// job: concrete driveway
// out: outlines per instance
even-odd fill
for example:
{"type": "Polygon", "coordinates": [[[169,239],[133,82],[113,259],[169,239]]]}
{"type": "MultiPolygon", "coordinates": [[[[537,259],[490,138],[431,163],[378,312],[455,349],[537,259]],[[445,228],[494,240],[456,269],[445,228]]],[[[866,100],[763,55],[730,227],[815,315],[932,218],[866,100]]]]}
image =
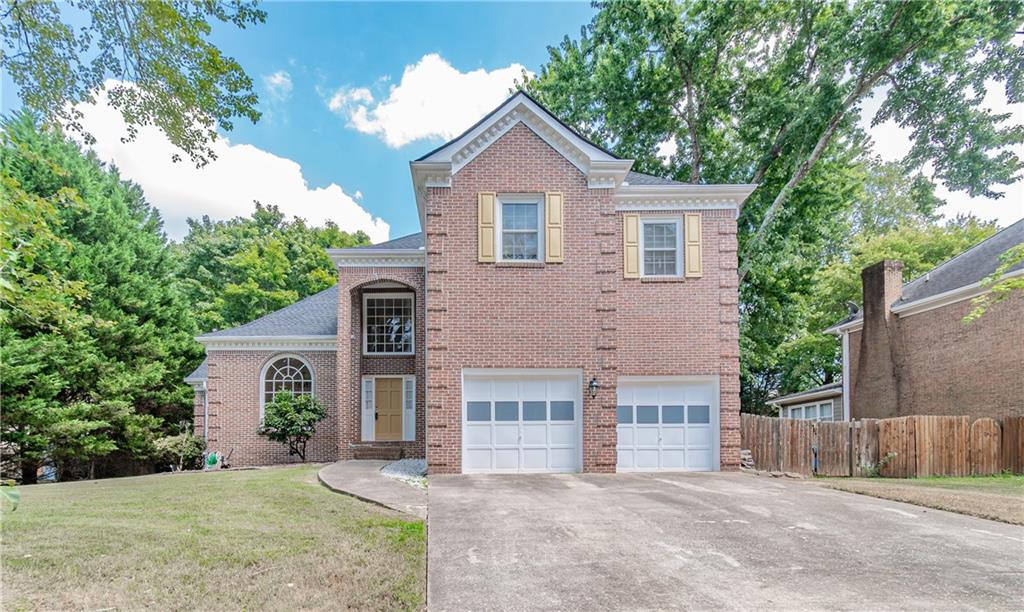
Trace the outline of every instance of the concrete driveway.
{"type": "Polygon", "coordinates": [[[825,489],[812,483],[732,473],[704,474],[463,476],[431,477],[429,489],[428,552],[428,606],[437,610],[489,609],[814,608],[862,608],[1019,609],[1024,603],[1024,528],[910,505],[825,489]]]}

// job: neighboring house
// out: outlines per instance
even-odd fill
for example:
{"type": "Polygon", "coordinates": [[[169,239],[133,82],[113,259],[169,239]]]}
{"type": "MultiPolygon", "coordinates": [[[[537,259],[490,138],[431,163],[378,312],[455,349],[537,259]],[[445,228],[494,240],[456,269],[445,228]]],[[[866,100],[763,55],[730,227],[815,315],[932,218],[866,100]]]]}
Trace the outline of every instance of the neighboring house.
{"type": "Polygon", "coordinates": [[[843,386],[841,382],[836,382],[775,398],[767,403],[779,409],[778,417],[802,420],[823,421],[834,421],[843,420],[843,386]]]}
{"type": "Polygon", "coordinates": [[[256,434],[264,404],[279,392],[314,393],[329,409],[306,451],[312,462],[356,458],[426,457],[431,473],[490,472],[590,472],[735,469],[739,459],[739,373],[736,215],[753,185],[691,185],[631,172],[632,160],[622,159],[579,136],[526,94],[517,93],[463,134],[410,164],[422,233],[367,247],[329,250],[339,272],[338,285],[241,327],[201,335],[208,361],[188,379],[197,389],[195,431],[208,433],[209,449],[231,454],[234,466],[288,462],[287,449],[256,434]]]}
{"type": "MultiPolygon", "coordinates": [[[[862,270],[864,309],[826,330],[839,336],[842,343],[842,382],[839,387],[816,394],[812,390],[775,399],[770,403],[780,408],[780,416],[795,417],[803,413],[786,412],[804,399],[828,397],[843,408],[833,410],[834,419],[883,418],[910,415],[966,415],[974,418],[1024,416],[1024,297],[1018,292],[991,307],[981,318],[967,324],[962,320],[973,308],[972,299],[988,291],[980,284],[999,267],[999,256],[1015,245],[1024,243],[1024,219],[906,284],[902,283],[902,262],[885,260],[862,270]]],[[[1024,275],[1024,263],[1009,269],[1007,276],[1024,275]]]]}

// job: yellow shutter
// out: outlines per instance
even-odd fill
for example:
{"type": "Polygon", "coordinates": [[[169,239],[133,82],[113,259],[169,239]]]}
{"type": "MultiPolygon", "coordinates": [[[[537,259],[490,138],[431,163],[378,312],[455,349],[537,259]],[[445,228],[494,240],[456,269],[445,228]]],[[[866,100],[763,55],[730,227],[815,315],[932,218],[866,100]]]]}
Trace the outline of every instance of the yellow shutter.
{"type": "Polygon", "coordinates": [[[492,192],[479,192],[478,197],[478,262],[495,262],[495,212],[496,194],[492,192]]]}
{"type": "Polygon", "coordinates": [[[701,230],[701,217],[700,213],[686,213],[684,219],[685,223],[684,232],[684,259],[685,277],[690,278],[698,278],[702,276],[702,253],[701,230]]]}
{"type": "Polygon", "coordinates": [[[623,229],[624,247],[624,278],[640,278],[639,235],[639,216],[635,214],[625,214],[623,217],[624,225],[623,229]]]}
{"type": "Polygon", "coordinates": [[[562,193],[546,193],[545,214],[546,219],[545,230],[545,260],[549,263],[564,263],[563,202],[562,193]]]}

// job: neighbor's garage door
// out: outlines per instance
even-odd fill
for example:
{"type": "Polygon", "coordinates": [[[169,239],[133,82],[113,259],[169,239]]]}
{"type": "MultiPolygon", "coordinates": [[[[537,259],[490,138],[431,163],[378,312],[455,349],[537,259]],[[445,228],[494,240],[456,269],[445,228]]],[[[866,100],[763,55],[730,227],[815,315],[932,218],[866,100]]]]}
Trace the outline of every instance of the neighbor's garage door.
{"type": "Polygon", "coordinates": [[[580,454],[580,379],[578,374],[545,374],[540,371],[531,375],[500,375],[486,374],[464,375],[463,387],[463,472],[579,472],[580,454]]]}
{"type": "Polygon", "coordinates": [[[718,444],[717,385],[713,382],[620,382],[617,388],[617,471],[707,471],[717,469],[716,450],[718,444]]]}

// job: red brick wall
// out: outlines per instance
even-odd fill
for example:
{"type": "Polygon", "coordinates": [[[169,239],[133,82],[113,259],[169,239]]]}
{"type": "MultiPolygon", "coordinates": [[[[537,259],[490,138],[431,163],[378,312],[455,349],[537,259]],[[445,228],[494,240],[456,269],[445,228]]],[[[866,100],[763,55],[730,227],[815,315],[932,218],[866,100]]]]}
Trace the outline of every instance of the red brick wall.
{"type": "Polygon", "coordinates": [[[461,472],[461,371],[465,368],[582,368],[585,381],[597,376],[601,389],[593,400],[585,392],[583,407],[583,470],[607,472],[615,471],[615,384],[618,375],[721,374],[722,465],[729,468],[738,464],[738,330],[735,225],[728,214],[708,211],[704,216],[704,278],[680,283],[648,283],[622,280],[621,218],[614,210],[611,190],[589,189],[584,175],[521,123],[510,130],[455,175],[451,187],[428,189],[426,220],[428,263],[428,459],[433,473],[461,472]],[[564,193],[565,264],[477,263],[477,195],[479,191],[564,193]]]}
{"type": "Polygon", "coordinates": [[[852,395],[852,418],[881,417],[911,415],[967,415],[975,418],[988,417],[1024,416],[1024,298],[1019,294],[992,307],[981,319],[966,325],[961,320],[972,308],[969,300],[908,316],[896,317],[898,329],[897,355],[902,365],[902,383],[897,405],[883,411],[879,405],[872,405],[872,398],[895,393],[892,377],[877,379],[871,384],[859,379],[858,365],[862,332],[851,333],[851,378],[858,383],[852,395]]]}
{"type": "MultiPolygon", "coordinates": [[[[288,456],[287,446],[270,441],[256,433],[259,425],[260,413],[261,370],[267,362],[284,353],[300,355],[309,363],[313,370],[315,395],[327,408],[327,416],[318,426],[314,436],[307,444],[307,460],[315,462],[334,461],[338,453],[335,355],[333,351],[261,351],[212,351],[208,352],[209,436],[208,450],[231,454],[230,463],[235,466],[251,466],[295,462],[299,460],[297,456],[288,456]]],[[[201,418],[196,425],[196,435],[202,435],[201,418]]]]}
{"type": "Polygon", "coordinates": [[[425,367],[424,354],[426,325],[424,315],[424,274],[422,268],[339,268],[338,330],[348,330],[338,345],[337,372],[337,394],[341,408],[338,432],[338,459],[353,459],[355,447],[361,445],[361,376],[366,375],[405,375],[412,374],[416,376],[416,441],[382,441],[372,443],[376,446],[401,448],[403,457],[421,458],[425,457],[425,367]],[[362,352],[363,337],[362,322],[363,291],[376,291],[372,283],[383,282],[401,283],[405,288],[386,288],[380,290],[392,292],[413,291],[415,306],[414,340],[415,356],[401,356],[363,357],[362,352]]]}

